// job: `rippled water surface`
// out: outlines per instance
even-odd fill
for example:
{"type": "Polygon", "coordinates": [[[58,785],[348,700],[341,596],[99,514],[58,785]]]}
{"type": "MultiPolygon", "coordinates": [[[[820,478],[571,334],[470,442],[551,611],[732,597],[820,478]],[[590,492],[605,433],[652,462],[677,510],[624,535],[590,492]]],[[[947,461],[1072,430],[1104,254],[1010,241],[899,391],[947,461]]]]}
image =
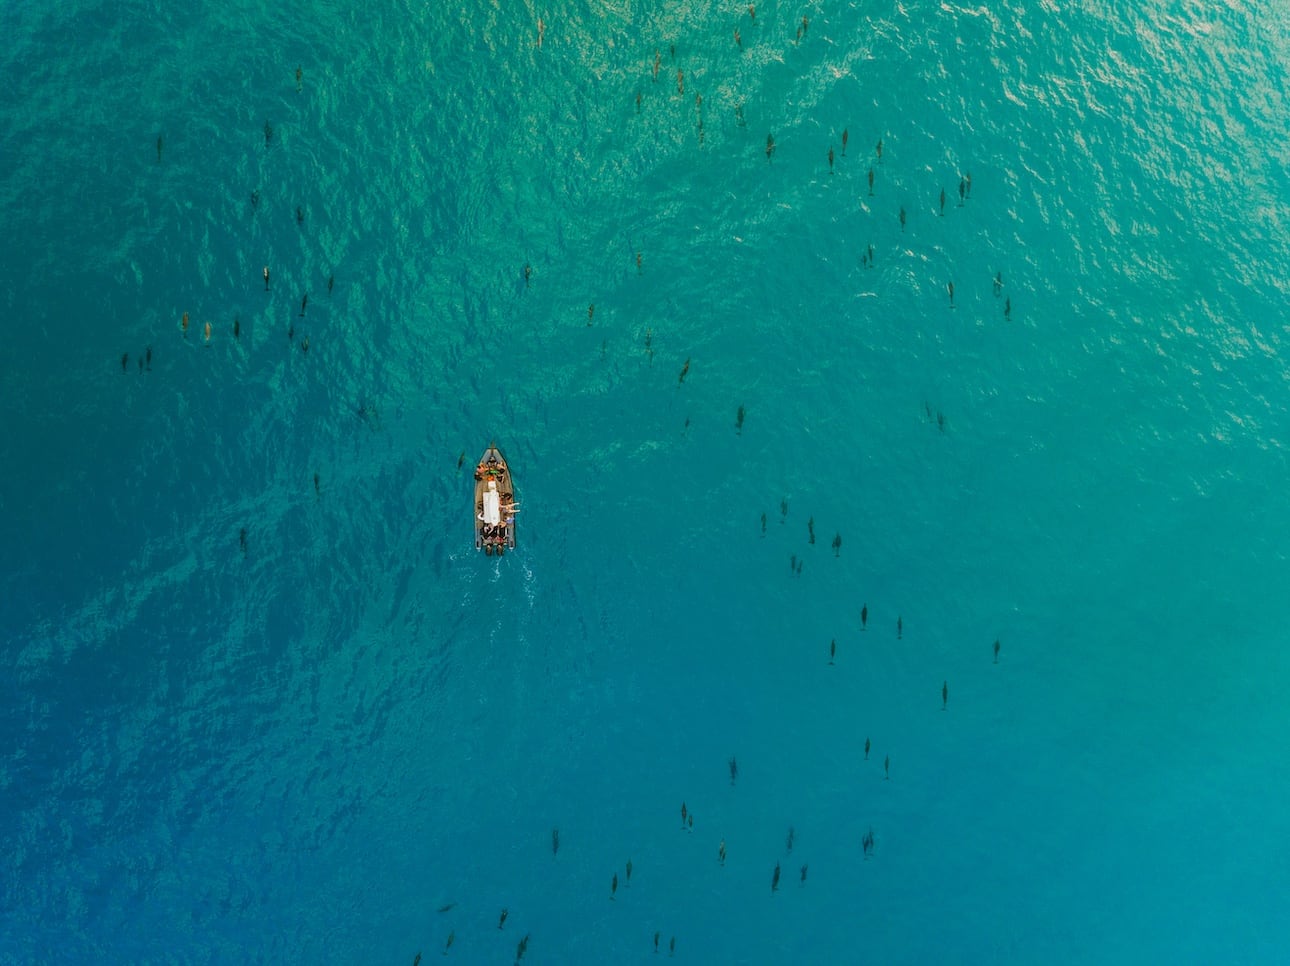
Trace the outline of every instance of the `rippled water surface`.
{"type": "Polygon", "coordinates": [[[1278,4],[987,3],[733,3],[263,5],[11,4],[1,12],[0,101],[4,430],[0,431],[0,847],[0,962],[411,962],[416,953],[487,964],[536,963],[652,963],[655,949],[698,963],[1276,962],[1290,882],[1286,852],[1287,512],[1287,25],[1278,4]],[[518,550],[498,560],[472,551],[470,467],[491,439],[511,458],[521,504],[518,550]]]}

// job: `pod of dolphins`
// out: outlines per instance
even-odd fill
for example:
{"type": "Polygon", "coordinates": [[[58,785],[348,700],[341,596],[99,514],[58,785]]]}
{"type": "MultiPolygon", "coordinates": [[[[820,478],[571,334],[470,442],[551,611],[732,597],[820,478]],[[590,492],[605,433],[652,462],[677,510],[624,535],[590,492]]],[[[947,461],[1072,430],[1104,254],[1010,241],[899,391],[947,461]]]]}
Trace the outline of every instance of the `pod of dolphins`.
{"type": "MultiPolygon", "coordinates": [[[[866,197],[878,197],[882,186],[877,172],[884,169],[884,138],[876,139],[871,164],[863,164],[866,197]]],[[[842,127],[839,152],[831,143],[820,155],[826,162],[829,177],[845,173],[850,128],[842,127]]],[[[733,30],[733,48],[737,57],[746,51],[746,38],[740,27],[750,32],[762,29],[753,4],[733,30]]],[[[630,857],[622,868],[611,873],[608,898],[617,902],[619,886],[631,887],[634,867],[630,857]]],[[[1003,300],[1003,318],[1012,319],[1011,297],[1005,296],[1002,271],[992,278],[992,295],[1003,300]]],[[[288,313],[287,341],[295,342],[295,319],[306,319],[309,296],[306,291],[300,296],[298,313],[288,313]]],[[[686,95],[686,69],[676,64],[675,45],[669,48],[677,98],[686,95]]],[[[964,207],[971,198],[972,176],[965,172],[957,178],[957,207],[964,207]]],[[[657,83],[663,63],[662,52],[656,49],[642,71],[657,83]]],[[[704,142],[704,102],[701,92],[693,97],[699,144],[704,142]]],[[[153,349],[150,345],[133,356],[138,373],[152,371],[153,349]]],[[[780,147],[773,132],[766,134],[763,153],[767,163],[783,164],[776,160],[780,147]]],[[[858,844],[864,860],[875,856],[876,838],[870,827],[858,844]]],[[[681,829],[688,834],[695,830],[695,814],[684,801],[680,805],[681,829]]],[[[795,26],[794,44],[809,41],[809,18],[803,17],[795,26]]],[[[947,190],[939,185],[933,206],[938,217],[945,217],[947,190]]],[[[770,875],[770,894],[778,893],[781,876],[781,861],[776,857],[770,875]]],[[[200,339],[207,348],[217,336],[210,321],[200,322],[200,339]]],[[[263,127],[264,151],[274,150],[276,131],[267,119],[263,127]]],[[[734,432],[742,436],[748,409],[741,402],[735,411],[734,432]]],[[[516,942],[514,960],[517,966],[526,954],[531,933],[526,933],[516,942]]],[[[871,243],[861,252],[860,263],[864,269],[874,268],[876,253],[871,243]]],[[[901,204],[895,206],[901,232],[910,227],[910,212],[901,204]]],[[[740,770],[735,756],[728,759],[729,785],[736,788],[740,770]]],[[[550,842],[553,861],[559,861],[560,830],[553,827],[550,842]]],[[[680,393],[692,366],[688,357],[679,371],[676,388],[680,393]]],[[[794,826],[788,827],[783,855],[793,852],[797,836],[794,826]]],[[[726,867],[727,841],[721,837],[715,854],[720,867],[726,867]]],[[[596,301],[587,301],[585,326],[596,325],[596,301]]],[[[186,310],[179,320],[180,337],[189,339],[190,316],[186,310]]],[[[449,956],[456,940],[456,929],[449,929],[441,953],[449,956]]],[[[805,557],[790,556],[790,573],[800,577],[805,557]]],[[[633,245],[633,262],[637,274],[644,274],[643,253],[633,245]]],[[[267,264],[260,272],[265,293],[271,293],[272,274],[267,264]]],[[[829,665],[836,666],[840,654],[836,637],[829,644],[829,665]]],[[[541,49],[548,24],[538,19],[535,46],[541,49]]],[[[954,281],[944,280],[950,309],[956,306],[954,281]]],[[[838,531],[830,542],[834,557],[840,557],[843,536],[838,531]]],[[[296,205],[294,211],[297,227],[305,230],[305,206],[296,205]]],[[[524,263],[521,275],[526,289],[535,275],[531,264],[524,263]]],[[[948,710],[949,682],[944,679],[940,693],[942,711],[948,710]]],[[[239,530],[239,549],[244,556],[249,548],[246,527],[239,530]]],[[[861,632],[867,631],[869,612],[866,602],[859,612],[861,632]]],[[[813,516],[807,520],[808,545],[815,545],[815,521],[813,516]]],[[[502,908],[495,928],[505,931],[510,908],[502,908]]],[[[155,143],[157,164],[163,163],[164,138],[159,135],[155,143]]],[[[128,351],[119,357],[122,373],[131,371],[131,355],[128,351]]],[[[740,102],[735,109],[736,125],[745,127],[744,105],[740,102]]],[[[250,193],[251,213],[258,211],[261,199],[258,189],[250,193]]],[[[891,756],[883,753],[883,779],[890,780],[891,756]]],[[[234,341],[241,338],[240,318],[235,317],[230,330],[234,341]]],[[[645,350],[653,362],[652,329],[646,331],[645,350]]],[[[635,113],[641,112],[645,94],[639,89],[634,96],[635,113]]],[[[903,640],[903,616],[895,619],[895,640],[903,640]]],[[[295,68],[296,91],[303,91],[303,69],[295,68]]],[[[314,497],[321,498],[321,477],[313,473],[314,497]]],[[[780,500],[781,524],[788,518],[788,500],[780,500]]],[[[938,411],[934,418],[941,432],[946,432],[945,416],[938,411]]],[[[808,864],[800,865],[799,886],[806,885],[808,864]]],[[[662,932],[653,932],[653,951],[659,953],[662,932]]],[[[862,760],[868,761],[872,745],[865,737],[862,760]]],[[[297,344],[301,352],[309,352],[309,339],[306,335],[297,344]]],[[[668,955],[676,954],[676,936],[669,937],[668,955]]],[[[993,660],[997,665],[1001,644],[993,641],[993,660]]],[[[766,536],[767,514],[760,517],[761,536],[766,536]]],[[[336,277],[331,274],[325,283],[330,296],[336,277]]],[[[457,903],[448,903],[438,912],[451,913],[457,903]]],[[[691,90],[701,72],[690,71],[691,90]]],[[[422,954],[416,953],[412,966],[419,966],[422,954]]],[[[933,418],[931,407],[924,403],[929,420],[933,418]]],[[[667,825],[660,819],[660,832],[667,825]]]]}

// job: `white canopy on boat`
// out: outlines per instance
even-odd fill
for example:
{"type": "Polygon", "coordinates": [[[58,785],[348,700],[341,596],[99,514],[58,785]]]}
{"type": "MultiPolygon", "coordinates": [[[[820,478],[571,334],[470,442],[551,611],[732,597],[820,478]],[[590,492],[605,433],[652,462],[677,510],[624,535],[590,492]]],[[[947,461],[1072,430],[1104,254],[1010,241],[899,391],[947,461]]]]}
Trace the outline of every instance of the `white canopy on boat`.
{"type": "Polygon", "coordinates": [[[497,490],[496,481],[490,480],[488,484],[488,488],[483,495],[483,510],[481,517],[485,524],[495,526],[501,522],[500,511],[500,495],[497,490]]]}

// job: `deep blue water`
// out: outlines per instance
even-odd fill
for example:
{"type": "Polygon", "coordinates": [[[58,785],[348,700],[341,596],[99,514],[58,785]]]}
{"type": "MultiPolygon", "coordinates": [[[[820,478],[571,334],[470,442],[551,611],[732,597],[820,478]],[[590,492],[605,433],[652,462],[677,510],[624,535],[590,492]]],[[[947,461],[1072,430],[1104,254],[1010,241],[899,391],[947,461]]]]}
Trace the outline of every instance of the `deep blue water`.
{"type": "Polygon", "coordinates": [[[3,214],[0,476],[0,962],[411,962],[417,951],[473,963],[534,963],[654,963],[653,934],[691,963],[1279,962],[1289,882],[1287,455],[1287,70],[1290,30],[1277,3],[820,3],[739,3],[39,5],[22,0],[0,9],[0,210],[3,214]],[[470,545],[471,461],[495,438],[512,460],[522,507],[515,553],[483,558],[470,545]]]}

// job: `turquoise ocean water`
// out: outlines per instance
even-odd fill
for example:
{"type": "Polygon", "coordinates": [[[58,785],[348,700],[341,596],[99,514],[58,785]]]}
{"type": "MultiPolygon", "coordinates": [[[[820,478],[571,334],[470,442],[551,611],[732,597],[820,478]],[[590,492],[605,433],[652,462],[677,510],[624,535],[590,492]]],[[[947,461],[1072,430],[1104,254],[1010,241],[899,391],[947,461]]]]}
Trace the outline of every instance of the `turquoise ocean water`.
{"type": "Polygon", "coordinates": [[[3,429],[0,433],[0,962],[412,962],[414,955],[486,963],[523,963],[638,963],[669,956],[696,963],[898,963],[1279,962],[1290,886],[1287,435],[1287,69],[1290,33],[1279,3],[930,3],[710,3],[38,4],[19,0],[0,9],[0,177],[3,429]],[[518,550],[498,560],[470,545],[471,463],[493,438],[512,459],[521,503],[518,550]]]}

